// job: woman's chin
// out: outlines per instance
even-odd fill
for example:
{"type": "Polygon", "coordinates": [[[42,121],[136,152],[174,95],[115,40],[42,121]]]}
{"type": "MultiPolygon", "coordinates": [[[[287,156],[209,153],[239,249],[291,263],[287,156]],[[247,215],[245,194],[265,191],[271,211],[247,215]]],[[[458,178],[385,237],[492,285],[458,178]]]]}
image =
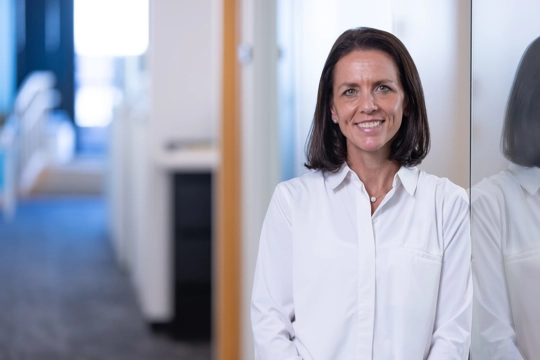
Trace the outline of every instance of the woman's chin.
{"type": "Polygon", "coordinates": [[[384,146],[384,144],[376,143],[370,143],[368,144],[361,144],[358,146],[354,146],[353,150],[350,148],[348,149],[351,155],[355,156],[375,156],[381,154],[385,154],[389,153],[389,147],[384,146]]]}

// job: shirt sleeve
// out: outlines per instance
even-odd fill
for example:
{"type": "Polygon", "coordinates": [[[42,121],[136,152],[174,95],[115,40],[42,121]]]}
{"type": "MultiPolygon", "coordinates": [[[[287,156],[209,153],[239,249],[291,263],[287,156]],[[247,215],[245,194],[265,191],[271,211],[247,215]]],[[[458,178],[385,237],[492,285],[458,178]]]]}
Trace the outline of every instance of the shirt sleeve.
{"type": "Polygon", "coordinates": [[[494,194],[487,194],[473,189],[472,221],[471,229],[473,252],[473,275],[474,289],[473,322],[473,332],[471,350],[471,359],[476,360],[488,359],[495,360],[522,360],[523,358],[516,345],[516,336],[512,319],[510,303],[507,288],[503,255],[501,251],[502,237],[502,222],[501,209],[494,194]]]}
{"type": "Polygon", "coordinates": [[[444,245],[444,250],[435,322],[428,360],[452,359],[468,360],[470,342],[472,306],[471,253],[469,207],[468,199],[464,190],[460,189],[444,199],[442,214],[442,230],[444,245]]]}
{"type": "Polygon", "coordinates": [[[292,289],[292,242],[289,205],[286,196],[284,187],[281,183],[276,189],[271,201],[263,224],[260,241],[253,288],[251,308],[251,316],[255,347],[255,360],[302,360],[292,340],[294,333],[292,322],[295,316],[292,289]]]}

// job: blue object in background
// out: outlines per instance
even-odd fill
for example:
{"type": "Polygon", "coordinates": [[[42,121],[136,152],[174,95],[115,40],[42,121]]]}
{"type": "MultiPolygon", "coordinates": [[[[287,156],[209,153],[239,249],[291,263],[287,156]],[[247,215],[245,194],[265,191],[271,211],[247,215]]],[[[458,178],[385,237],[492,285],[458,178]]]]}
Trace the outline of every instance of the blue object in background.
{"type": "Polygon", "coordinates": [[[17,51],[16,58],[16,83],[19,87],[30,73],[39,70],[45,70],[53,72],[57,80],[55,88],[61,93],[61,102],[58,107],[69,115],[70,119],[74,119],[74,57],[73,0],[25,0],[16,2],[17,51]]]}
{"type": "Polygon", "coordinates": [[[15,16],[15,0],[0,0],[0,112],[5,114],[11,111],[15,95],[15,75],[16,71],[15,62],[15,24],[14,20],[15,16]]]}

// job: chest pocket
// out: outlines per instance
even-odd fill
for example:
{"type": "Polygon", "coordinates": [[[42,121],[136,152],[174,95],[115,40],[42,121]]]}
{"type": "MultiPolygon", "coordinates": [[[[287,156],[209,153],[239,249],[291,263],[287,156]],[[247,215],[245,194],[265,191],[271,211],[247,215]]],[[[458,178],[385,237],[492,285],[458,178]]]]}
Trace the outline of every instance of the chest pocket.
{"type": "Polygon", "coordinates": [[[435,304],[438,291],[442,262],[442,257],[437,255],[431,254],[421,250],[400,247],[390,249],[388,256],[388,273],[386,273],[390,296],[388,298],[394,307],[416,309],[426,306],[430,307],[435,304]]]}

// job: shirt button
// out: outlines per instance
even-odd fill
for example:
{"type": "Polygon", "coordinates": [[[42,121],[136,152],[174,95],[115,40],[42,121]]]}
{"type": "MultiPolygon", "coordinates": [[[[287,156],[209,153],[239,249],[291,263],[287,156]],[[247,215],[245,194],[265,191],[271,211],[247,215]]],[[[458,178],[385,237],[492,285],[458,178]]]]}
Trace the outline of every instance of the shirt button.
{"type": "Polygon", "coordinates": [[[375,224],[377,221],[377,219],[375,218],[371,220],[373,221],[372,222],[375,224]]]}

